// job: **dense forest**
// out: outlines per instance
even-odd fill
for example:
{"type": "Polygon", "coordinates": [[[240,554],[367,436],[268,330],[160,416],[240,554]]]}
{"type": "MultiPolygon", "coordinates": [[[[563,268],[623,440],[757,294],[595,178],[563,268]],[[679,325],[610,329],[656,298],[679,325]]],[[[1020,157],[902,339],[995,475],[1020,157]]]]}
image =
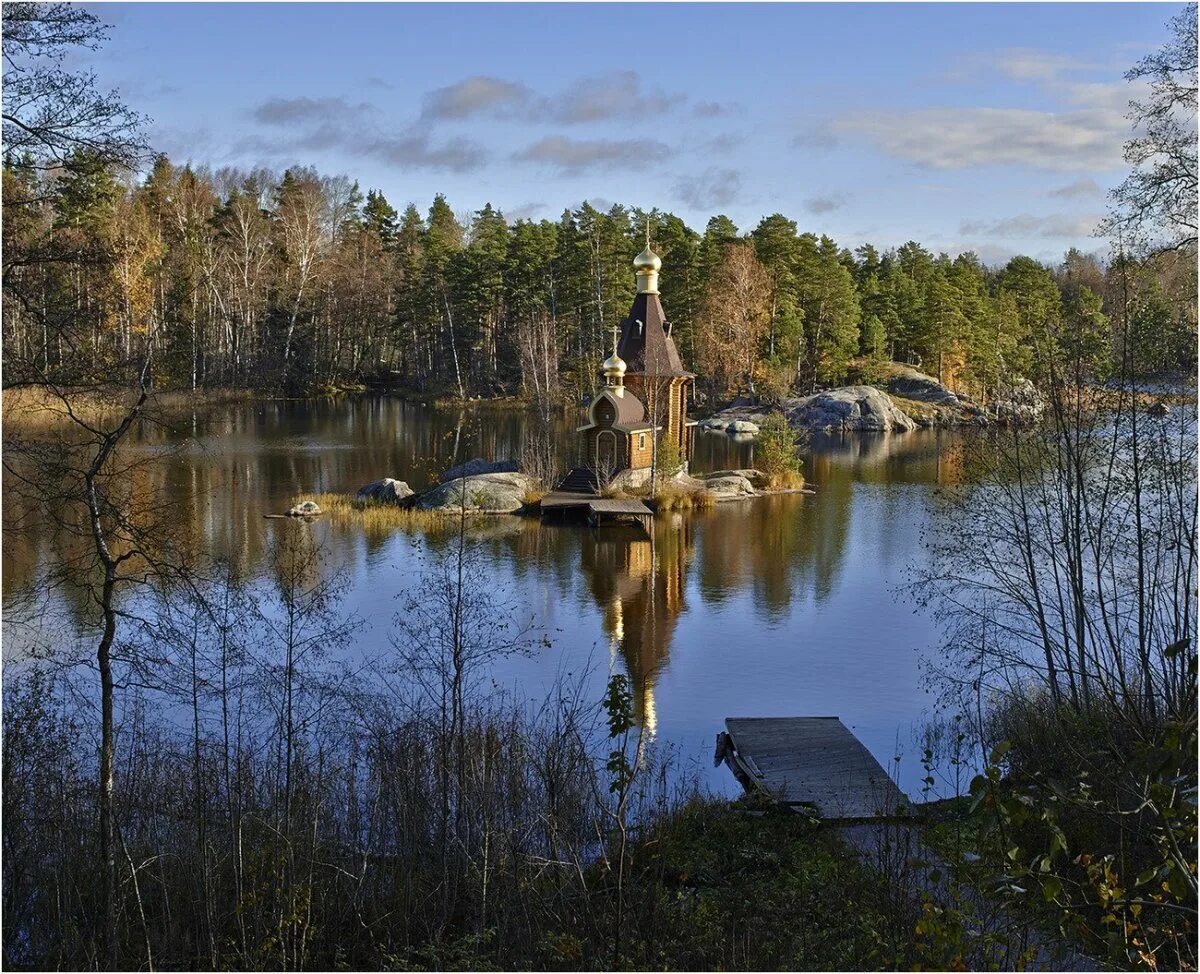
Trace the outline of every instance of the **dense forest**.
{"type": "Polygon", "coordinates": [[[1023,256],[991,269],[970,253],[951,258],[911,242],[887,251],[866,244],[852,251],[775,213],[746,233],[720,214],[698,232],[670,213],[617,206],[604,213],[586,203],[554,220],[508,222],[492,205],[463,217],[440,195],[423,215],[413,203],[400,212],[379,192],[303,167],[283,172],[196,169],[158,156],[143,179],[128,176],[93,152],[75,152],[62,164],[48,167],[10,158],[4,168],[5,285],[4,362],[9,383],[51,376],[68,381],[153,348],[153,382],[160,388],[246,387],[299,393],[366,384],[425,394],[470,396],[580,394],[591,388],[612,325],[626,313],[635,285],[630,263],[648,231],[665,264],[660,285],[675,336],[687,360],[717,395],[747,388],[774,396],[838,383],[855,357],[909,363],[984,399],[1003,377],[1036,371],[1035,349],[1066,334],[1084,335],[1096,375],[1103,379],[1119,293],[1128,293],[1137,373],[1194,371],[1196,268],[1192,251],[1170,251],[1126,267],[1072,250],[1054,267],[1023,256]]]}
{"type": "MultiPolygon", "coordinates": [[[[37,552],[40,572],[24,592],[6,593],[2,760],[2,961],[8,969],[1090,969],[1196,969],[1197,531],[1195,396],[1144,396],[1145,379],[1196,370],[1196,5],[1171,20],[1171,40],[1125,75],[1145,83],[1125,155],[1131,173],[1113,193],[1106,262],[1073,250],[1053,266],[1018,256],[999,269],[911,244],[849,250],[776,214],[747,229],[717,215],[700,233],[670,214],[584,205],[554,221],[512,223],[490,205],[464,218],[439,196],[425,214],[316,171],[214,172],[153,156],[138,117],[70,57],[107,37],[95,15],[77,4],[4,4],[3,344],[5,552],[37,552]],[[308,520],[271,518],[261,571],[244,571],[196,538],[251,537],[260,513],[238,496],[239,517],[221,518],[201,495],[245,477],[236,451],[212,460],[187,492],[174,454],[139,435],[175,422],[160,390],[246,388],[297,395],[362,386],[456,398],[514,393],[545,403],[586,390],[635,286],[630,261],[648,234],[664,262],[661,285],[674,336],[712,398],[752,389],[768,399],[885,372],[888,360],[912,364],[982,399],[1019,376],[1040,384],[1046,409],[962,440],[949,462],[969,474],[941,482],[924,518],[909,491],[875,519],[920,528],[929,568],[911,572],[910,596],[944,628],[928,674],[941,696],[921,760],[928,800],[942,775],[948,800],[925,805],[908,848],[890,827],[865,861],[809,815],[779,814],[768,796],[727,803],[696,794],[689,756],[655,749],[634,703],[637,673],[613,672],[599,700],[565,667],[540,700],[507,695],[489,669],[499,658],[553,649],[554,633],[511,613],[529,606],[487,575],[486,546],[504,544],[483,525],[478,545],[465,514],[409,523],[428,564],[399,603],[358,599],[308,520]],[[387,646],[374,661],[360,654],[361,607],[375,617],[387,646]],[[61,628],[50,611],[59,602],[87,609],[61,628]],[[1060,966],[1038,945],[1068,949],[1060,966]]],[[[806,599],[810,583],[778,556],[781,544],[810,544],[824,560],[850,525],[819,465],[811,520],[775,515],[761,534],[703,528],[719,557],[695,569],[735,578],[734,558],[760,566],[752,600],[806,599]]],[[[647,577],[665,573],[686,521],[661,518],[647,577]]],[[[367,523],[345,556],[395,572],[367,523]]],[[[521,560],[552,560],[537,532],[522,533],[521,560]]]]}

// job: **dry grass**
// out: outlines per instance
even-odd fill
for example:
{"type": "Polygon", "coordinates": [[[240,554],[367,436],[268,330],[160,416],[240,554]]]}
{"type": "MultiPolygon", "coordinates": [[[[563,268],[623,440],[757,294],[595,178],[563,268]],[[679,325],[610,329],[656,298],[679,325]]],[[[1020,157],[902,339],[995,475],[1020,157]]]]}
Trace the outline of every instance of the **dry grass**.
{"type": "MultiPolygon", "coordinates": [[[[18,429],[48,428],[68,420],[63,400],[42,386],[4,389],[0,401],[5,425],[18,429]]],[[[263,397],[251,391],[220,389],[194,392],[157,392],[150,397],[146,410],[167,417],[176,414],[232,402],[240,402],[263,397]]],[[[79,391],[70,393],[70,406],[76,416],[88,423],[103,423],[121,415],[136,398],[136,390],[122,391],[79,391]]]]}
{"type": "Polygon", "coordinates": [[[766,486],[768,490],[795,490],[805,487],[805,478],[799,470],[790,470],[767,476],[766,486]]]}
{"type": "Polygon", "coordinates": [[[663,485],[650,499],[650,504],[656,512],[704,510],[714,507],[716,503],[716,494],[706,489],[691,489],[674,485],[663,485]]]}
{"type": "Polygon", "coordinates": [[[324,515],[335,523],[350,524],[360,527],[372,534],[392,532],[398,529],[407,531],[447,529],[453,526],[453,518],[448,515],[456,511],[403,508],[393,504],[370,501],[361,504],[351,495],[327,492],[301,494],[292,502],[296,504],[311,500],[320,507],[324,515]]]}
{"type": "Polygon", "coordinates": [[[894,404],[920,426],[928,426],[937,425],[947,418],[956,421],[966,422],[970,419],[961,408],[949,405],[942,405],[914,400],[894,394],[888,393],[894,404]]]}
{"type": "Polygon", "coordinates": [[[542,486],[532,486],[522,494],[522,502],[529,508],[540,506],[541,501],[547,492],[542,486]]]}

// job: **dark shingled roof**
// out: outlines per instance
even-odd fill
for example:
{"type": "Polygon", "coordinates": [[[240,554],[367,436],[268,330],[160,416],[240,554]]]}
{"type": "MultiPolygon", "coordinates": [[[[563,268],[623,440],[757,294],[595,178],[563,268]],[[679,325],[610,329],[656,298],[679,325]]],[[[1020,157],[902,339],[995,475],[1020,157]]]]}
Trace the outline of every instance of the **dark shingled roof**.
{"type": "Polygon", "coordinates": [[[664,330],[665,315],[657,293],[637,293],[630,314],[622,323],[622,333],[618,348],[618,354],[627,364],[628,372],[668,376],[691,376],[684,367],[672,338],[664,330]],[[637,325],[640,320],[644,326],[637,325]]]}
{"type": "Polygon", "coordinates": [[[618,405],[617,423],[624,425],[641,424],[645,419],[645,408],[640,399],[628,390],[624,390],[623,395],[615,397],[618,405]]]}
{"type": "MultiPolygon", "coordinates": [[[[607,392],[612,394],[612,399],[616,404],[616,418],[611,427],[624,432],[634,432],[653,428],[652,424],[647,422],[645,416],[645,407],[641,400],[627,388],[622,396],[617,396],[610,390],[602,390],[593,401],[593,410],[597,400],[607,392]]],[[[591,428],[594,424],[590,422],[578,428],[580,430],[591,428]]]]}

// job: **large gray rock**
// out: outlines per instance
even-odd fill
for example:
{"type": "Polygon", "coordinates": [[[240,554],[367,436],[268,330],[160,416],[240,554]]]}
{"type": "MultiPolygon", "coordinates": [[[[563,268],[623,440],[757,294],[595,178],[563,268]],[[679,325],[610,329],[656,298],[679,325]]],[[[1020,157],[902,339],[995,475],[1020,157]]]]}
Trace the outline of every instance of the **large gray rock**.
{"type": "Polygon", "coordinates": [[[356,500],[360,503],[373,502],[400,505],[415,494],[413,490],[406,482],[389,478],[384,478],[365,485],[359,489],[356,495],[356,500]]]}
{"type": "Polygon", "coordinates": [[[911,431],[917,427],[912,419],[896,406],[887,394],[872,386],[850,386],[818,393],[789,403],[785,412],[792,427],[821,431],[853,431],[876,432],[911,431]]]}
{"type": "Polygon", "coordinates": [[[1016,379],[1011,386],[992,401],[991,410],[999,422],[1018,422],[1034,420],[1040,417],[1045,407],[1045,399],[1029,379],[1016,379]]]}
{"type": "Polygon", "coordinates": [[[732,435],[756,435],[759,431],[759,426],[755,423],[748,420],[735,420],[727,424],[726,432],[732,435]]]}
{"type": "Polygon", "coordinates": [[[749,479],[739,474],[730,472],[717,476],[710,476],[705,479],[705,487],[720,499],[732,498],[756,495],[756,491],[749,479]]]}
{"type": "Polygon", "coordinates": [[[913,369],[904,368],[897,372],[888,380],[887,387],[889,393],[916,401],[945,405],[956,405],[961,398],[936,379],[913,369]]]}
{"type": "Polygon", "coordinates": [[[753,468],[736,469],[716,471],[705,475],[705,479],[720,478],[732,476],[741,477],[748,481],[756,488],[763,488],[767,486],[768,477],[763,471],[753,468]]]}
{"type": "Polygon", "coordinates": [[[289,509],[287,513],[289,517],[310,517],[322,514],[322,510],[319,505],[312,501],[303,501],[289,509]]]}
{"type": "Polygon", "coordinates": [[[422,509],[460,510],[464,505],[467,511],[473,513],[510,513],[518,511],[524,506],[525,495],[537,487],[534,478],[517,472],[497,472],[465,477],[440,484],[419,497],[416,505],[422,509]]]}
{"type": "Polygon", "coordinates": [[[518,472],[518,465],[515,460],[489,461],[480,458],[476,458],[451,468],[439,476],[439,482],[444,484],[465,477],[470,477],[487,474],[518,472]]]}

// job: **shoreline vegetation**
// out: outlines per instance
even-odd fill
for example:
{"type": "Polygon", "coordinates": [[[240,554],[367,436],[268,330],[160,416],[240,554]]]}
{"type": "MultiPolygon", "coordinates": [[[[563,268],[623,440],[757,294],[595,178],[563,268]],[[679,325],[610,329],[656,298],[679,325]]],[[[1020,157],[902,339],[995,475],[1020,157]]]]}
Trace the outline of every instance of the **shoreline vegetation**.
{"type": "MultiPolygon", "coordinates": [[[[378,191],[300,164],[281,172],[176,164],[147,144],[144,121],[77,58],[104,46],[108,29],[84,6],[14,1],[4,9],[5,98],[3,344],[6,497],[19,495],[25,523],[5,522],[6,545],[33,521],[48,537],[39,590],[6,607],[5,623],[33,620],[31,659],[6,673],[3,701],[3,967],[14,970],[936,969],[1057,967],[1043,950],[1064,945],[1081,968],[1197,969],[1197,453],[1194,415],[1138,389],[1154,376],[1196,373],[1196,4],[1173,17],[1167,45],[1132,65],[1128,176],[1111,194],[1108,259],[1072,249],[1052,263],[1015,255],[1001,267],[907,243],[849,248],[776,212],[743,229],[718,212],[699,230],[668,211],[581,203],[555,220],[508,219],[490,203],[459,217],[443,195],[398,210],[378,191]],[[778,810],[769,796],[716,800],[653,742],[618,662],[602,692],[568,671],[538,700],[519,699],[492,684],[492,662],[553,647],[552,641],[485,572],[464,517],[451,517],[395,612],[372,606],[387,643],[365,653],[346,585],[302,520],[270,522],[270,567],[254,578],[188,542],[196,523],[178,515],[162,455],[137,450],[131,430],[242,387],[305,398],[398,386],[487,408],[488,397],[523,394],[541,413],[584,398],[608,349],[606,331],[631,305],[630,257],[646,243],[662,255],[662,301],[714,428],[753,433],[768,482],[796,483],[798,440],[811,431],[892,432],[965,419],[993,430],[968,444],[970,476],[939,491],[912,597],[946,634],[930,663],[945,718],[923,728],[924,800],[948,793],[935,822],[918,822],[917,858],[889,825],[856,832],[778,810]],[[58,598],[74,608],[69,631],[42,631],[58,598]]],[[[331,517],[365,518],[377,529],[423,523],[429,512],[366,508],[331,497],[331,517]]],[[[503,473],[513,509],[554,480],[503,473]]],[[[711,503],[709,484],[662,498],[662,508],[711,503]]],[[[748,471],[722,471],[732,491],[745,494],[748,471]]]]}
{"type": "MultiPolygon", "coordinates": [[[[155,411],[165,417],[242,402],[315,402],[364,397],[387,397],[442,410],[489,410],[543,413],[547,411],[568,413],[583,406],[567,400],[549,404],[518,394],[498,394],[461,399],[450,392],[432,396],[415,390],[355,384],[293,394],[250,388],[163,389],[151,395],[155,411]]],[[[1010,420],[1012,416],[979,410],[971,400],[955,396],[934,378],[909,367],[889,362],[886,367],[875,366],[862,384],[874,389],[913,423],[913,428],[971,428],[1010,420]],[[915,380],[918,385],[909,384],[907,396],[889,387],[886,376],[900,374],[915,380]]],[[[16,426],[48,422],[64,413],[64,396],[70,396],[71,408],[82,415],[101,416],[138,394],[134,386],[124,390],[98,385],[77,388],[30,384],[7,386],[0,393],[4,422],[16,426]]],[[[1176,373],[1161,377],[1148,377],[1144,388],[1125,389],[1094,385],[1086,389],[1091,407],[1112,412],[1129,400],[1146,409],[1185,405],[1196,402],[1196,383],[1176,373]]],[[[785,411],[788,400],[740,396],[697,411],[700,421],[756,419],[785,411]]],[[[902,426],[876,430],[854,425],[837,427],[844,432],[904,431],[902,426]]],[[[805,425],[802,420],[794,424],[798,435],[829,428],[805,425]]],[[[852,387],[832,387],[815,395],[836,395],[852,387]]],[[[1045,402],[1041,392],[1034,389],[1035,401],[1045,402]]],[[[862,372],[852,371],[852,377],[862,376],[862,372]]]]}

